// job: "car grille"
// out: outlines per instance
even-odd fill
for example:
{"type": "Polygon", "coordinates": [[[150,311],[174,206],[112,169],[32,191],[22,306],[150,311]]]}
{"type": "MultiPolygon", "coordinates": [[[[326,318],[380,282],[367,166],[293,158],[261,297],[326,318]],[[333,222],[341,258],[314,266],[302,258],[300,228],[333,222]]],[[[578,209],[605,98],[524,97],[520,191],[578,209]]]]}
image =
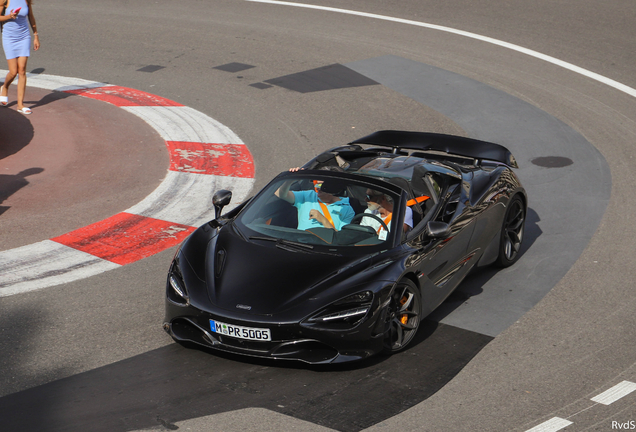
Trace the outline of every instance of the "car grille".
{"type": "Polygon", "coordinates": [[[271,341],[267,342],[259,341],[247,341],[207,332],[188,319],[176,318],[169,327],[170,333],[177,339],[181,341],[189,341],[209,347],[237,353],[267,358],[274,358],[298,360],[310,363],[325,363],[334,359],[339,355],[337,350],[323,343],[313,340],[271,341]]]}

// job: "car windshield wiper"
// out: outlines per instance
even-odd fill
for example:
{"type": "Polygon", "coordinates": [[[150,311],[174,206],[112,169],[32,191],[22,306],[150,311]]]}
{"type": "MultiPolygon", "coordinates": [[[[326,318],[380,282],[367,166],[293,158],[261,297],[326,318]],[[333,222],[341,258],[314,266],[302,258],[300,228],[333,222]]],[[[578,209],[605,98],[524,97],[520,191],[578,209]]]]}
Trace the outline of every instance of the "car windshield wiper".
{"type": "Polygon", "coordinates": [[[277,238],[268,237],[254,236],[250,236],[249,239],[251,240],[255,240],[270,241],[274,242],[279,246],[285,246],[296,247],[304,249],[313,250],[314,246],[308,244],[296,242],[288,240],[277,238]]]}

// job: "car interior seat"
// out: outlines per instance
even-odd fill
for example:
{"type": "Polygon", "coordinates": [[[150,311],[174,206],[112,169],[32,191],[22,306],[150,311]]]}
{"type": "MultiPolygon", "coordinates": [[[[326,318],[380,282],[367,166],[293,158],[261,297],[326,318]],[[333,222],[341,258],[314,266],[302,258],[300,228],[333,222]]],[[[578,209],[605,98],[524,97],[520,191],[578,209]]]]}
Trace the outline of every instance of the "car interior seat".
{"type": "MultiPolygon", "coordinates": [[[[410,183],[406,179],[399,177],[389,178],[389,182],[398,186],[405,190],[407,193],[409,200],[413,200],[419,195],[416,195],[410,183]]],[[[413,226],[415,227],[420,221],[424,215],[424,208],[418,203],[415,204],[410,207],[413,211],[413,226]]]]}
{"type": "Polygon", "coordinates": [[[347,186],[345,196],[349,198],[349,202],[355,213],[358,214],[363,213],[367,209],[365,189],[355,186],[347,186]]]}
{"type": "Polygon", "coordinates": [[[439,200],[438,194],[434,187],[431,179],[427,174],[428,172],[424,166],[419,165],[414,168],[411,184],[414,193],[417,197],[426,196],[430,198],[423,202],[423,209],[425,214],[431,210],[439,200]]]}

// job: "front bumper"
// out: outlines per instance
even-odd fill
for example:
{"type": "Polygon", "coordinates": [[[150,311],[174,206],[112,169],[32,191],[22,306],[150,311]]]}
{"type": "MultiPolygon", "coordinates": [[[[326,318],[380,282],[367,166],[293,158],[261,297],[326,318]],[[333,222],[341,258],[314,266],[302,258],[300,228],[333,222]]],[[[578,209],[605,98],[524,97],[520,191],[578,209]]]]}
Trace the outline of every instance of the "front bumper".
{"type": "Polygon", "coordinates": [[[164,328],[176,342],[189,342],[213,349],[246,356],[283,360],[293,360],[313,364],[337,363],[360,360],[381,352],[383,348],[385,325],[385,311],[379,310],[355,328],[347,331],[337,331],[309,328],[296,323],[292,324],[270,323],[238,320],[200,310],[191,305],[181,306],[167,300],[164,328]],[[268,327],[272,335],[272,341],[257,341],[245,340],[216,333],[210,329],[210,320],[221,321],[229,324],[246,327],[268,327]]]}

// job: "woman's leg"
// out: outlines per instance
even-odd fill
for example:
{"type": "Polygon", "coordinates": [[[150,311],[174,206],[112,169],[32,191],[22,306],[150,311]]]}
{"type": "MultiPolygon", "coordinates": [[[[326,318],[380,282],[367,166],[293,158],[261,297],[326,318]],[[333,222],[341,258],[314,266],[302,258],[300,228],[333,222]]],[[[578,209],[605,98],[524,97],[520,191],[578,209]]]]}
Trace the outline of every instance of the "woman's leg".
{"type": "Polygon", "coordinates": [[[7,60],[8,64],[8,68],[9,70],[6,76],[4,83],[0,88],[0,96],[8,96],[8,89],[10,85],[15,78],[18,72],[18,60],[19,59],[15,58],[7,60]]]}
{"type": "Polygon", "coordinates": [[[17,110],[24,108],[23,104],[25,93],[27,81],[26,68],[28,57],[20,57],[17,59],[18,73],[17,96],[17,110]]]}

